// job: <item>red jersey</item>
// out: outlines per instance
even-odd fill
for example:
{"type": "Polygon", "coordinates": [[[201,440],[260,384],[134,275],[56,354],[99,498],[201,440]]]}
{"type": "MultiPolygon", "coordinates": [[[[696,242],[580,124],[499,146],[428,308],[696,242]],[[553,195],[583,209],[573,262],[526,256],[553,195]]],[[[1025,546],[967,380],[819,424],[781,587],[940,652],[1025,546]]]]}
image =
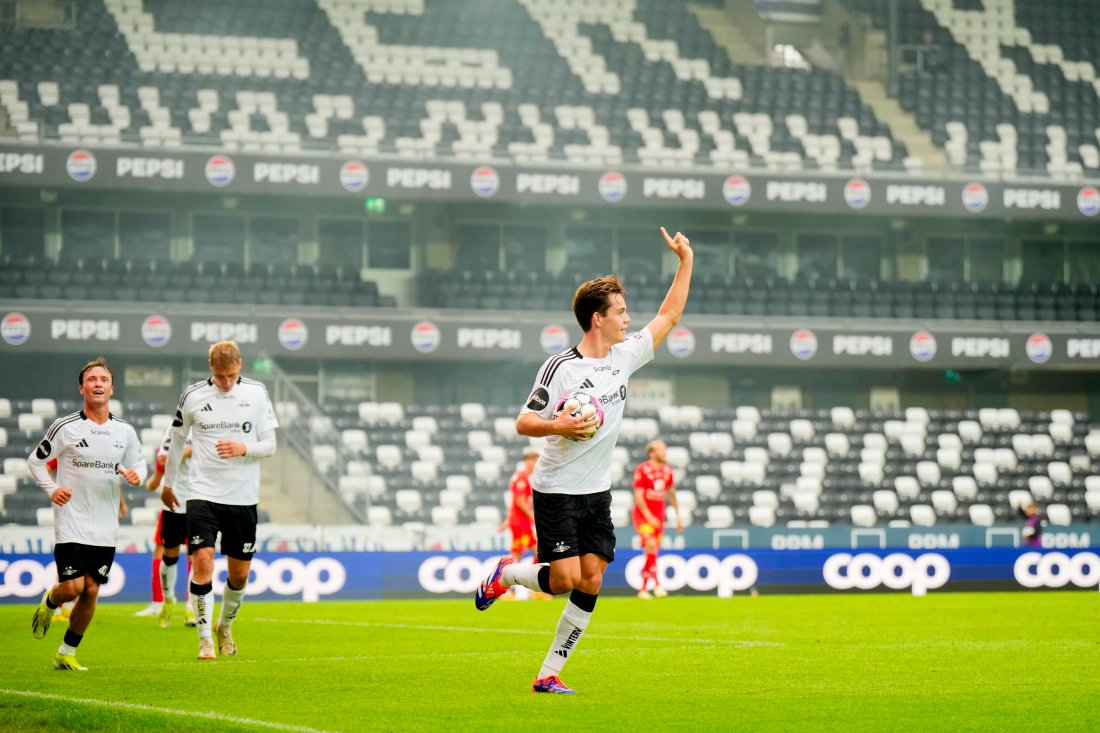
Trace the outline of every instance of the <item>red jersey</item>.
{"type": "Polygon", "coordinates": [[[529,508],[532,503],[532,489],[528,475],[523,469],[519,469],[513,475],[510,483],[511,503],[509,515],[509,524],[514,528],[519,527],[530,528],[532,522],[531,518],[522,512],[518,507],[519,500],[524,500],[529,508]]]}
{"type": "MultiPolygon", "coordinates": [[[[659,532],[663,527],[665,519],[665,508],[668,491],[674,487],[673,471],[668,463],[656,466],[649,461],[645,461],[636,468],[634,474],[634,490],[642,489],[644,493],[644,499],[648,508],[658,521],[658,526],[653,528],[659,532]]],[[[636,526],[646,522],[645,517],[635,503],[633,511],[633,521],[636,526]]]]}

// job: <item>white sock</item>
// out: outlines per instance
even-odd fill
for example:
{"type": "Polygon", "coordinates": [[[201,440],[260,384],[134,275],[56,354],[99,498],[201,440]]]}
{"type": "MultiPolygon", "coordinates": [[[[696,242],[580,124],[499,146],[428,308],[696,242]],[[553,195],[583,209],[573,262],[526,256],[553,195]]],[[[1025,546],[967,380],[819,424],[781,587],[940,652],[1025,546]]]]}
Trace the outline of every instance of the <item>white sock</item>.
{"type": "Polygon", "coordinates": [[[74,655],[77,649],[63,642],[58,648],[58,652],[63,655],[74,655]]]}
{"type": "Polygon", "coordinates": [[[548,564],[521,564],[515,563],[507,566],[502,570],[500,581],[504,587],[510,587],[517,584],[535,591],[541,591],[538,580],[539,571],[548,564]]]}
{"type": "Polygon", "coordinates": [[[213,633],[213,591],[201,595],[192,593],[190,600],[196,619],[196,627],[200,639],[212,639],[213,633]]]}
{"type": "Polygon", "coordinates": [[[170,565],[162,561],[160,567],[160,580],[162,588],[162,593],[165,601],[175,602],[175,589],[178,571],[178,562],[170,565]]]}
{"type": "Polygon", "coordinates": [[[245,589],[235,590],[230,587],[228,583],[224,586],[223,595],[223,600],[219,620],[219,627],[223,629],[229,629],[238,613],[245,595],[245,589]]]}
{"type": "Polygon", "coordinates": [[[538,679],[559,675],[569,656],[574,652],[579,641],[591,618],[592,613],[584,611],[570,601],[566,604],[558,623],[554,641],[543,663],[538,675],[538,679]]]}

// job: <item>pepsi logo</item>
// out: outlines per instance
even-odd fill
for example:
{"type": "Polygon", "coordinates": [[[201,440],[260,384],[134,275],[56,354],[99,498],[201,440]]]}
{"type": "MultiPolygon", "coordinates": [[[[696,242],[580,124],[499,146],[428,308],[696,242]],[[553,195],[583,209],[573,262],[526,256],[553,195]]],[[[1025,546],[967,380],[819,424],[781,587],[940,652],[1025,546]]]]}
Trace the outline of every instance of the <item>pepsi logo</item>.
{"type": "Polygon", "coordinates": [[[342,187],[349,192],[358,192],[363,190],[367,185],[369,181],[369,172],[365,164],[359,161],[347,161],[341,168],[339,174],[339,180],[342,187]]]}
{"type": "Polygon", "coordinates": [[[1050,360],[1053,354],[1053,346],[1050,338],[1040,331],[1031,335],[1028,339],[1025,346],[1025,352],[1030,361],[1037,364],[1043,364],[1050,360]]]}
{"type": "Polygon", "coordinates": [[[73,152],[69,155],[66,164],[66,168],[69,176],[76,182],[85,182],[91,179],[95,175],[97,168],[97,163],[94,154],[86,150],[81,149],[73,152]]]}
{"type": "Polygon", "coordinates": [[[931,360],[935,357],[937,350],[937,343],[934,335],[927,331],[922,330],[914,333],[910,340],[909,346],[910,352],[912,357],[919,362],[925,363],[931,360]]]}
{"type": "Polygon", "coordinates": [[[205,167],[205,174],[207,179],[210,184],[216,187],[224,187],[230,184],[233,180],[235,176],[235,165],[230,157],[222,155],[215,155],[208,160],[205,167]]]}
{"type": "Polygon", "coordinates": [[[856,178],[848,181],[844,189],[844,197],[846,202],[851,208],[859,210],[864,208],[871,202],[871,189],[868,183],[864,179],[856,178]]]}
{"type": "Polygon", "coordinates": [[[979,213],[985,210],[989,202],[989,195],[985,186],[980,183],[973,182],[966,185],[962,192],[962,202],[966,210],[972,213],[979,213]]]}
{"type": "Polygon", "coordinates": [[[748,203],[751,197],[751,183],[744,177],[735,175],[727,178],[723,184],[723,196],[730,205],[739,207],[748,203]]]}
{"type": "Polygon", "coordinates": [[[567,330],[562,326],[555,324],[550,324],[543,329],[540,335],[540,344],[542,348],[547,354],[552,355],[557,354],[563,351],[568,347],[569,337],[567,330]]]}
{"type": "Polygon", "coordinates": [[[790,339],[790,347],[792,355],[799,360],[808,360],[813,358],[816,354],[818,347],[818,341],[814,332],[808,329],[799,329],[794,332],[790,339]]]}
{"type": "Polygon", "coordinates": [[[478,197],[487,198],[493,196],[499,189],[500,181],[498,173],[494,168],[487,166],[483,166],[475,169],[470,176],[470,184],[473,191],[478,197]]]}
{"type": "Polygon", "coordinates": [[[288,350],[293,351],[299,350],[305,346],[308,340],[308,328],[305,323],[298,319],[294,318],[289,318],[282,321],[277,330],[277,336],[281,345],[288,350]]]}
{"type": "Polygon", "coordinates": [[[441,335],[439,330],[434,323],[427,321],[422,321],[415,324],[410,335],[412,346],[420,353],[430,353],[436,350],[440,344],[441,340],[441,335]]]}
{"type": "Polygon", "coordinates": [[[1077,198],[1077,205],[1081,213],[1088,217],[1096,216],[1100,211],[1100,192],[1094,186],[1085,186],[1080,189],[1077,198]]]}
{"type": "Polygon", "coordinates": [[[676,358],[685,358],[694,352],[696,344],[696,340],[693,332],[689,329],[685,327],[677,327],[669,333],[666,343],[669,352],[676,358]]]}
{"type": "Polygon", "coordinates": [[[25,343],[29,338],[31,331],[31,326],[29,321],[22,313],[14,312],[6,315],[0,325],[0,335],[7,344],[15,346],[19,346],[25,343]]]}
{"type": "Polygon", "coordinates": [[[141,328],[141,335],[144,342],[149,346],[155,348],[160,348],[166,345],[170,340],[172,331],[170,322],[164,317],[160,315],[150,315],[143,322],[141,328]]]}
{"type": "Polygon", "coordinates": [[[620,173],[612,171],[604,174],[600,177],[598,184],[598,190],[601,197],[606,201],[610,203],[615,203],[620,201],[626,196],[627,190],[627,182],[624,176],[620,173]]]}

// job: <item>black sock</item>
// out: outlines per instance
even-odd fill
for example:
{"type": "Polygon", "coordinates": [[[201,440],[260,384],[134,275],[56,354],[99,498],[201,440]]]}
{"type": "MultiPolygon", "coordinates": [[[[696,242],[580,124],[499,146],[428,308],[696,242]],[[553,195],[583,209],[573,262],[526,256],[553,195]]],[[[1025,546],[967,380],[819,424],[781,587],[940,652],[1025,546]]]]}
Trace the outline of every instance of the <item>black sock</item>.
{"type": "Polygon", "coordinates": [[[232,585],[231,581],[227,578],[226,583],[226,587],[234,591],[239,591],[242,589],[232,586],[232,585]]]}
{"type": "Polygon", "coordinates": [[[55,604],[52,600],[51,595],[47,594],[45,599],[45,603],[48,609],[55,610],[59,607],[60,604],[55,604]]]}
{"type": "Polygon", "coordinates": [[[195,596],[199,596],[209,594],[212,590],[212,582],[209,582],[201,584],[191,581],[190,584],[190,593],[195,596]]]}
{"type": "Polygon", "coordinates": [[[553,594],[550,588],[550,569],[549,565],[541,567],[538,574],[538,584],[541,591],[550,595],[554,595],[553,594]]]}
{"type": "Polygon", "coordinates": [[[573,590],[570,596],[570,602],[582,610],[589,613],[593,612],[597,598],[597,594],[590,594],[577,590],[573,590]]]}
{"type": "Polygon", "coordinates": [[[179,558],[178,556],[170,557],[166,556],[162,558],[162,563],[168,566],[172,566],[178,563],[179,558]]]}
{"type": "Polygon", "coordinates": [[[78,634],[70,630],[66,630],[64,637],[64,643],[69,646],[74,648],[78,647],[83,637],[83,634],[78,634]]]}

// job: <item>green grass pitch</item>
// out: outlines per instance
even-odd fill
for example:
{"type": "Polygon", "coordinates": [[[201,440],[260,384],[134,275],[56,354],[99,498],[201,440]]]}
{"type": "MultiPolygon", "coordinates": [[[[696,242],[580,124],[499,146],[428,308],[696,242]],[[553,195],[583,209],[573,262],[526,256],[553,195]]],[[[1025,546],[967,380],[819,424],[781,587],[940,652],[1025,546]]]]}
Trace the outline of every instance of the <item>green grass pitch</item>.
{"type": "Polygon", "coordinates": [[[50,661],[66,627],[56,622],[44,642],[33,639],[29,629],[33,603],[0,606],[0,730],[161,731],[480,731],[484,730],[697,731],[911,731],[1100,730],[1100,594],[1092,592],[908,595],[902,594],[734,597],[677,597],[648,601],[618,597],[600,599],[591,625],[561,677],[579,692],[574,696],[534,695],[529,686],[546,653],[563,601],[502,602],[479,614],[469,600],[358,602],[246,602],[234,630],[241,654],[211,662],[197,662],[195,631],[178,625],[162,630],[150,619],[132,617],[136,605],[103,603],[78,655],[90,672],[53,672],[50,661]]]}

